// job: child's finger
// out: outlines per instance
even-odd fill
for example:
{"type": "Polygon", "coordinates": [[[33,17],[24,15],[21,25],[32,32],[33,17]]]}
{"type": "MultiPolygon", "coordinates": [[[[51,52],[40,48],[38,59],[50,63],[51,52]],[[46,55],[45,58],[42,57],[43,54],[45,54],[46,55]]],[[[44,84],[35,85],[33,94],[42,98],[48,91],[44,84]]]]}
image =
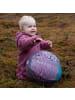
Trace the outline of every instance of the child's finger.
{"type": "Polygon", "coordinates": [[[42,38],[38,38],[35,40],[42,40],[42,38]]]}
{"type": "Polygon", "coordinates": [[[48,40],[48,43],[52,49],[52,41],[48,40]]]}
{"type": "Polygon", "coordinates": [[[41,38],[37,38],[36,41],[42,41],[42,39],[41,38]]]}

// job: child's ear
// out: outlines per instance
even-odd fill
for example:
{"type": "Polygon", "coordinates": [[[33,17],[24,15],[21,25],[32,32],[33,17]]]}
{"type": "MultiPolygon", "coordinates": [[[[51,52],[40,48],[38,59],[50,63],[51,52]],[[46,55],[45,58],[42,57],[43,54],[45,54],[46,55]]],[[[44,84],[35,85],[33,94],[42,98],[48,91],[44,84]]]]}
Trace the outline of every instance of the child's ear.
{"type": "Polygon", "coordinates": [[[22,25],[21,30],[23,33],[24,31],[24,27],[22,25]]]}

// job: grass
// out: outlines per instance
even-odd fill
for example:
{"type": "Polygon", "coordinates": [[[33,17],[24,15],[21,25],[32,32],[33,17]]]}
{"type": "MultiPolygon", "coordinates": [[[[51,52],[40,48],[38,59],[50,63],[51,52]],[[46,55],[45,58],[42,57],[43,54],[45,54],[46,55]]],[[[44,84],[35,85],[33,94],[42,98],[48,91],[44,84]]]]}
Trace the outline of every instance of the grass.
{"type": "Polygon", "coordinates": [[[17,31],[19,31],[18,26],[18,21],[21,16],[26,15],[24,14],[17,14],[14,13],[10,14],[6,14],[0,15],[0,88],[35,88],[43,88],[47,87],[54,88],[61,88],[65,87],[74,88],[75,86],[75,23],[74,18],[75,14],[27,14],[33,16],[37,21],[38,33],[44,38],[42,39],[48,40],[52,40],[53,44],[53,46],[52,50],[47,50],[52,52],[60,59],[61,63],[63,72],[61,77],[59,81],[56,83],[52,85],[49,85],[47,86],[42,83],[35,82],[28,80],[19,80],[16,78],[16,74],[15,71],[17,67],[17,61],[18,51],[16,47],[16,45],[14,41],[16,34],[17,31]]]}

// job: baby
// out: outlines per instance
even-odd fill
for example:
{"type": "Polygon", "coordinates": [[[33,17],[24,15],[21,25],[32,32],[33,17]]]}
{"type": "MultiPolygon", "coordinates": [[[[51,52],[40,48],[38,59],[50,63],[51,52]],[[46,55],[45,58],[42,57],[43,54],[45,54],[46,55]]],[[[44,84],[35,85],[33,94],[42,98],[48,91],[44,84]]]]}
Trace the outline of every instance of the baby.
{"type": "Polygon", "coordinates": [[[23,16],[19,21],[20,32],[17,32],[16,35],[16,47],[17,45],[19,55],[18,56],[18,66],[16,71],[16,75],[18,79],[25,79],[23,80],[27,79],[25,65],[26,65],[26,61],[29,56],[33,53],[34,53],[43,49],[47,49],[52,48],[52,42],[48,40],[46,41],[41,38],[42,37],[36,34],[37,32],[36,22],[34,18],[31,16],[23,16]]]}

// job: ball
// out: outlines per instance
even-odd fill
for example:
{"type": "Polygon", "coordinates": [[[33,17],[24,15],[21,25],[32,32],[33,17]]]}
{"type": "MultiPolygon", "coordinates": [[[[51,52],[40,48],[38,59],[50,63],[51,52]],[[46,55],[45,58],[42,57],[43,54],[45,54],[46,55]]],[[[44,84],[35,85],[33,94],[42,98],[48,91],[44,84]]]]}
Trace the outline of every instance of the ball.
{"type": "Polygon", "coordinates": [[[27,75],[29,78],[41,81],[58,81],[60,79],[62,72],[62,70],[61,65],[59,59],[56,57],[57,56],[52,53],[51,52],[42,50],[43,51],[41,51],[34,53],[27,59],[26,64],[26,71],[27,75]]]}

